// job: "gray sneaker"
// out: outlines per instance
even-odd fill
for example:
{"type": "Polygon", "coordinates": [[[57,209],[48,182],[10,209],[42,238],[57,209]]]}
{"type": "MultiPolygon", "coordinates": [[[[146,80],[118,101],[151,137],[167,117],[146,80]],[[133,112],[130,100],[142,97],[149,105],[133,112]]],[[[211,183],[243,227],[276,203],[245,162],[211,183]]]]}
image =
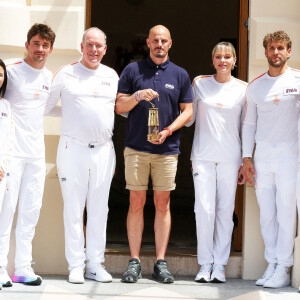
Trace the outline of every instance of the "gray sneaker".
{"type": "Polygon", "coordinates": [[[127,269],[123,275],[121,279],[122,282],[127,283],[133,283],[137,282],[138,279],[142,278],[141,271],[141,265],[138,259],[134,258],[132,259],[130,259],[128,265],[127,269]]]}
{"type": "Polygon", "coordinates": [[[165,260],[159,259],[154,265],[154,271],[152,275],[153,278],[159,282],[164,283],[172,283],[174,282],[174,278],[172,274],[169,271],[167,267],[167,263],[165,260]]]}

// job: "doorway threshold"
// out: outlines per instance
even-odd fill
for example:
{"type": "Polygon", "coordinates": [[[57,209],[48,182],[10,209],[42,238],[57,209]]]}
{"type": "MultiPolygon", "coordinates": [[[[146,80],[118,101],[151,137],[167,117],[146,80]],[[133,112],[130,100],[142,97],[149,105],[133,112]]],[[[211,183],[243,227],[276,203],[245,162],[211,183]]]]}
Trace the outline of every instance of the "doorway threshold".
{"type": "MultiPolygon", "coordinates": [[[[176,277],[182,276],[189,277],[194,277],[199,271],[199,266],[197,260],[197,252],[196,245],[178,244],[170,244],[167,249],[166,258],[170,272],[176,277]]],[[[121,276],[126,270],[130,256],[130,252],[128,243],[108,243],[106,248],[105,257],[105,264],[107,271],[116,276],[121,276]]],[[[155,246],[151,243],[142,245],[140,258],[142,267],[142,274],[146,276],[151,276],[155,259],[155,246]]],[[[241,252],[231,252],[228,263],[226,267],[226,276],[229,278],[241,278],[241,274],[242,256],[241,252]]]]}

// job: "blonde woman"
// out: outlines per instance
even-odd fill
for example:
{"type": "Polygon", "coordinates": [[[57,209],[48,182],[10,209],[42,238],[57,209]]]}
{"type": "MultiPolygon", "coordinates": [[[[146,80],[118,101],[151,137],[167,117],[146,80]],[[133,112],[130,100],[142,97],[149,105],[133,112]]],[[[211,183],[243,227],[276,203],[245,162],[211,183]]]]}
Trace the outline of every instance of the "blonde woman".
{"type": "MultiPolygon", "coordinates": [[[[241,161],[241,144],[240,133],[242,116],[245,105],[245,91],[248,84],[235,78],[231,74],[236,62],[236,53],[233,45],[227,42],[221,42],[215,46],[212,52],[212,59],[213,65],[216,70],[216,75],[200,76],[195,78],[192,85],[194,112],[193,119],[190,125],[195,121],[195,131],[191,157],[193,168],[193,175],[195,191],[195,212],[197,231],[197,248],[198,262],[201,267],[194,281],[199,282],[226,282],[225,269],[229,257],[233,224],[232,218],[234,209],[235,195],[241,161]]],[[[240,178],[243,184],[242,174],[240,178]]]]}

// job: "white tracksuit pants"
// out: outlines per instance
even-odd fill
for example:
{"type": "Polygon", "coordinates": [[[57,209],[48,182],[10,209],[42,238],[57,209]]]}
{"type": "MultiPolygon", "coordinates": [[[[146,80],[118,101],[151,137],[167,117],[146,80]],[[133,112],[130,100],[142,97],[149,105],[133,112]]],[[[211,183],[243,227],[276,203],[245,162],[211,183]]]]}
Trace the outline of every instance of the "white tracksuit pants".
{"type": "Polygon", "coordinates": [[[233,220],[232,220],[234,208],[238,174],[240,164],[218,163],[206,161],[193,161],[193,174],[195,194],[195,212],[197,232],[197,253],[199,265],[211,263],[226,265],[230,254],[230,249],[233,226],[233,220]]]}
{"type": "Polygon", "coordinates": [[[35,230],[39,217],[43,194],[46,169],[45,166],[45,160],[43,159],[24,158],[14,157],[11,162],[10,171],[7,177],[7,189],[5,193],[0,216],[0,266],[7,266],[7,257],[9,249],[10,239],[10,234],[17,203],[19,202],[18,207],[18,215],[15,233],[16,237],[16,243],[15,266],[16,269],[24,266],[30,265],[32,261],[32,240],[34,236],[35,230]]]}
{"type": "Polygon", "coordinates": [[[259,162],[254,160],[254,166],[256,173],[256,193],[257,199],[260,209],[260,218],[261,230],[265,246],[265,258],[268,263],[276,263],[288,267],[293,265],[293,252],[296,229],[296,188],[297,162],[293,160],[287,161],[273,160],[269,162],[259,162]]]}
{"type": "Polygon", "coordinates": [[[0,181],[0,214],[1,212],[2,206],[4,195],[6,188],[7,175],[5,173],[5,175],[2,179],[2,181],[0,181]]]}
{"type": "Polygon", "coordinates": [[[299,221],[300,223],[300,162],[298,162],[297,175],[296,193],[297,203],[298,213],[299,221]]]}
{"type": "Polygon", "coordinates": [[[60,182],[64,203],[65,250],[66,258],[69,265],[69,270],[75,267],[80,267],[84,268],[84,263],[87,259],[87,267],[104,262],[104,255],[106,243],[106,229],[108,210],[108,200],[110,187],[115,168],[116,161],[114,147],[111,140],[105,144],[91,148],[65,136],[61,136],[58,148],[57,161],[58,174],[60,182]],[[85,203],[87,208],[86,243],[86,255],[84,251],[83,215],[85,203]]]}

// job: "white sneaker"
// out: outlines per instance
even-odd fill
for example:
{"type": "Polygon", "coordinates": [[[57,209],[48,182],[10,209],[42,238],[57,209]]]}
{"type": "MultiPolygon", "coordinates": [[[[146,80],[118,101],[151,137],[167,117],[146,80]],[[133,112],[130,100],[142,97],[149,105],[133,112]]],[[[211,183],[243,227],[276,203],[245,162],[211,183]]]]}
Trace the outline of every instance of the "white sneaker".
{"type": "Polygon", "coordinates": [[[290,276],[289,267],[285,267],[280,265],[277,265],[275,271],[270,279],[269,279],[265,282],[263,286],[265,287],[272,288],[281,288],[290,285],[290,276]]]}
{"type": "Polygon", "coordinates": [[[211,276],[211,282],[218,283],[224,283],[226,282],[225,269],[223,265],[215,265],[214,264],[213,269],[211,276]]]}
{"type": "Polygon", "coordinates": [[[255,284],[258,286],[263,286],[266,281],[271,278],[275,271],[276,267],[277,264],[275,263],[269,263],[268,266],[265,271],[262,277],[261,277],[257,280],[255,284]]]}
{"type": "Polygon", "coordinates": [[[12,282],[10,277],[9,276],[7,272],[6,267],[0,267],[0,285],[1,289],[3,285],[3,287],[10,287],[12,286],[12,282]]]}
{"type": "Polygon", "coordinates": [[[30,265],[24,267],[16,269],[14,274],[12,277],[12,281],[18,283],[24,283],[28,285],[40,285],[42,282],[42,278],[38,275],[36,275],[34,271],[30,265]]]}
{"type": "Polygon", "coordinates": [[[83,272],[84,272],[82,267],[74,267],[70,272],[68,281],[71,283],[78,284],[83,284],[84,282],[84,277],[83,272]]]}
{"type": "Polygon", "coordinates": [[[105,269],[105,267],[100,264],[98,264],[94,266],[89,268],[86,268],[85,278],[92,279],[101,282],[105,283],[106,282],[110,282],[112,281],[112,277],[105,269]]]}
{"type": "Polygon", "coordinates": [[[212,264],[203,264],[200,269],[199,273],[196,275],[195,280],[196,282],[200,282],[205,283],[210,281],[212,268],[212,264]]]}

